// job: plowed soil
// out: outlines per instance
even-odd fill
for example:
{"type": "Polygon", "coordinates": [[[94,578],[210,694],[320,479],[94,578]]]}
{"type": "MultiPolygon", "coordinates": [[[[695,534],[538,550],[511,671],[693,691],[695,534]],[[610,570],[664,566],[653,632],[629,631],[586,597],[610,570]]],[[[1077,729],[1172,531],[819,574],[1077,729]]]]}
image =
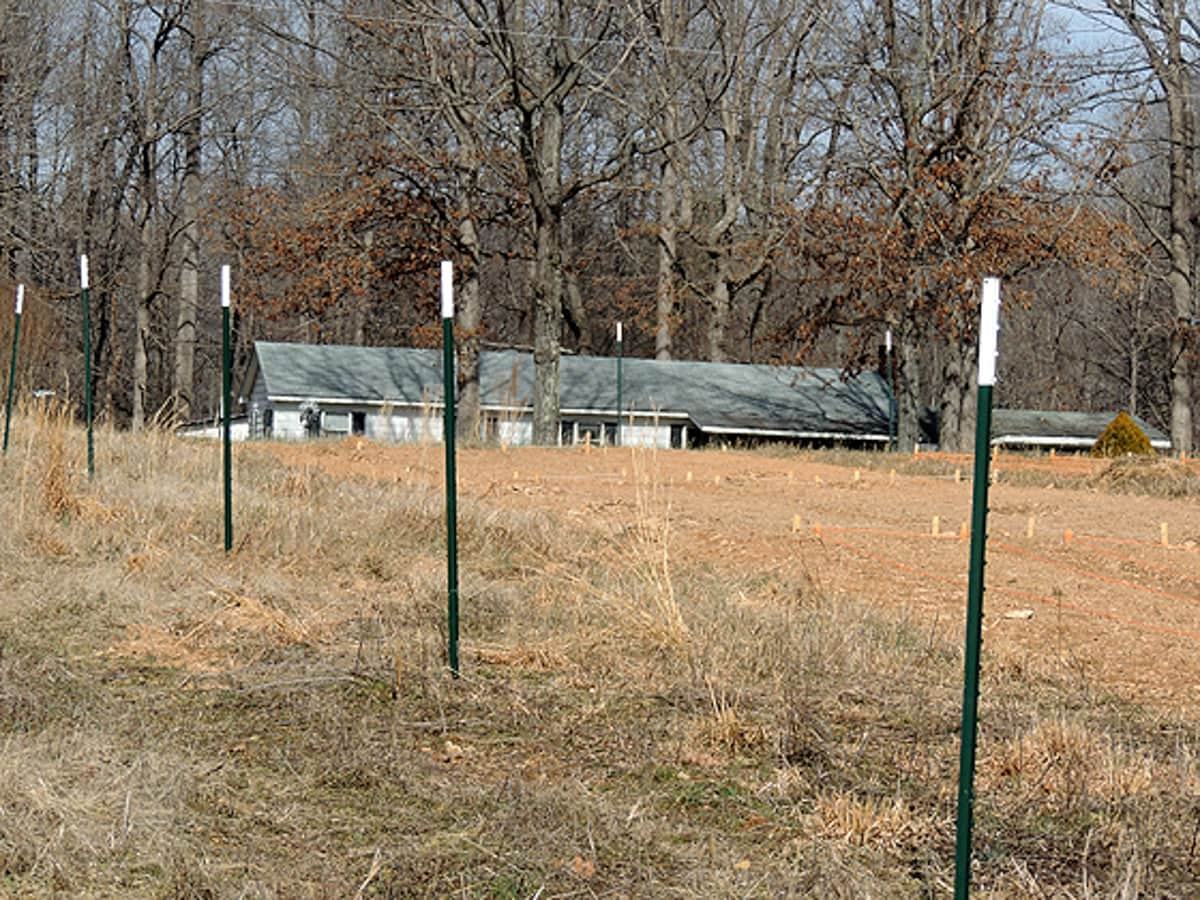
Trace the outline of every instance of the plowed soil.
{"type": "MultiPolygon", "coordinates": [[[[501,507],[543,510],[569,527],[609,529],[632,523],[649,501],[669,522],[673,559],[740,573],[753,585],[808,579],[828,595],[868,601],[961,643],[965,614],[972,485],[965,457],[959,474],[911,475],[876,458],[870,468],[836,465],[803,455],[774,456],[751,452],[520,448],[459,450],[457,462],[460,499],[501,507]]],[[[1025,660],[1097,681],[1108,689],[1166,708],[1192,714],[1200,697],[1200,504],[1195,497],[1180,499],[1122,495],[1091,489],[1021,485],[1019,473],[1036,467],[1078,478],[1104,465],[1091,459],[1001,456],[992,465],[1001,475],[990,490],[985,609],[985,658],[1018,665],[1025,660]]],[[[342,442],[268,446],[286,465],[319,467],[335,477],[360,476],[442,487],[444,451],[440,445],[384,446],[353,438],[342,442]]]]}

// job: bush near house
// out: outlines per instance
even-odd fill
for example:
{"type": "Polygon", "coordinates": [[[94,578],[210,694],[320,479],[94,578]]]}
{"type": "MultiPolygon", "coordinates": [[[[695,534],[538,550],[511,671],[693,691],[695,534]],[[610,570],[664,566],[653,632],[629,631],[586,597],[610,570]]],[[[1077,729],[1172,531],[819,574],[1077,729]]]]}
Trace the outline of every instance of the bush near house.
{"type": "Polygon", "coordinates": [[[1149,439],[1128,413],[1121,411],[1107,427],[1094,444],[1091,450],[1091,456],[1110,458],[1131,455],[1153,455],[1154,451],[1149,439]]]}

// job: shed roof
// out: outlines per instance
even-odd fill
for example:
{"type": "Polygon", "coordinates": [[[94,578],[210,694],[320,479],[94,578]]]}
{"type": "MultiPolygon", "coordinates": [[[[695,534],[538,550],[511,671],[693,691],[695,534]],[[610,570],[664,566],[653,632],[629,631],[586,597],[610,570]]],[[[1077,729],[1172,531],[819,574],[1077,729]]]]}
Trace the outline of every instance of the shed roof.
{"type": "MultiPolygon", "coordinates": [[[[1000,444],[1047,445],[1084,447],[1091,446],[1116,416],[1116,412],[1091,413],[1085,412],[1012,409],[995,409],[993,415],[991,442],[1000,444]]],[[[1160,430],[1135,415],[1134,420],[1156,449],[1170,449],[1170,438],[1160,430]]]]}
{"type": "MultiPolygon", "coordinates": [[[[624,359],[622,369],[622,405],[627,412],[689,419],[704,432],[884,440],[887,436],[889,394],[885,381],[874,371],[843,378],[837,369],[784,366],[624,359]]],[[[442,398],[441,351],[423,349],[256,343],[257,364],[271,399],[333,403],[441,404],[442,398]]],[[[563,356],[560,368],[560,408],[564,414],[616,414],[616,357],[563,356]]],[[[532,400],[534,367],[531,354],[508,350],[480,354],[480,397],[484,408],[529,408],[532,400]]]]}

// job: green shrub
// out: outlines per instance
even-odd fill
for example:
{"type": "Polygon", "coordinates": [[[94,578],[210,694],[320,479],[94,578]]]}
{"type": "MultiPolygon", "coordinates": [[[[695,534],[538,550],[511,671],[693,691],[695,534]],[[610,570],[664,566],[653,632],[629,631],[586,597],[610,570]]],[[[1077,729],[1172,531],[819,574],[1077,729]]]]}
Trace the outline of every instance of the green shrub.
{"type": "Polygon", "coordinates": [[[1121,411],[1106,428],[1092,447],[1091,456],[1111,458],[1132,455],[1153,455],[1154,451],[1147,436],[1126,412],[1121,411]]]}

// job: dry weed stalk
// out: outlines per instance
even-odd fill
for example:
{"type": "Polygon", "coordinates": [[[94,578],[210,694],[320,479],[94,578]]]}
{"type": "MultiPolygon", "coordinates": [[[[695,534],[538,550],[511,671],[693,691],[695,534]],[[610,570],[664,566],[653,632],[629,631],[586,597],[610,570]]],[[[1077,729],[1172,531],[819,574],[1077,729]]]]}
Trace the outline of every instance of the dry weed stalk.
{"type": "Polygon", "coordinates": [[[562,575],[580,594],[596,601],[597,605],[611,613],[606,630],[616,630],[647,643],[656,650],[679,651],[692,646],[692,636],[676,594],[670,552],[671,540],[669,506],[661,495],[659,477],[648,473],[645,458],[647,451],[634,449],[633,456],[636,493],[634,520],[618,534],[621,539],[606,546],[595,561],[603,576],[598,578],[576,566],[562,571],[562,575]]]}
{"type": "Polygon", "coordinates": [[[821,794],[816,801],[816,814],[823,836],[844,841],[857,846],[880,846],[895,847],[923,836],[929,831],[929,823],[921,820],[901,797],[896,797],[889,800],[873,797],[860,797],[849,791],[839,790],[821,794]]]}
{"type": "Polygon", "coordinates": [[[37,432],[46,450],[46,461],[42,473],[42,497],[44,509],[54,518],[61,520],[77,514],[79,510],[79,502],[75,495],[69,470],[65,445],[68,428],[66,420],[67,412],[64,404],[56,404],[50,408],[43,408],[39,417],[37,432]]]}
{"type": "Polygon", "coordinates": [[[635,478],[636,506],[635,520],[631,532],[633,537],[631,559],[627,566],[632,572],[639,588],[632,597],[622,596],[617,599],[626,614],[633,618],[643,634],[659,647],[677,649],[687,646],[691,640],[691,632],[683,616],[674,585],[670,553],[670,505],[661,489],[656,450],[636,448],[633,452],[633,470],[635,478]]]}
{"type": "Polygon", "coordinates": [[[711,679],[706,678],[712,714],[700,724],[701,736],[711,745],[722,748],[731,753],[736,754],[762,747],[767,741],[768,735],[766,729],[740,713],[736,699],[731,697],[723,686],[718,687],[711,679]]]}

